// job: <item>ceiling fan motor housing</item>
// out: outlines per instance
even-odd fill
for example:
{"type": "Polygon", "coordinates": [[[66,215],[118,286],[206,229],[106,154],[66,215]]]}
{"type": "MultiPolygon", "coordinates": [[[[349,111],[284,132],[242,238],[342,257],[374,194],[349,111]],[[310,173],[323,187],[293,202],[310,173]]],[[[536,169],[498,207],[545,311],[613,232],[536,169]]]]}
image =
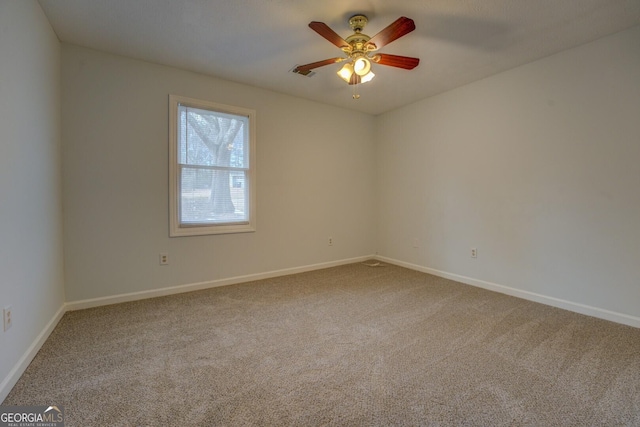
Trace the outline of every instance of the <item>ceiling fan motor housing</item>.
{"type": "Polygon", "coordinates": [[[362,56],[369,50],[366,44],[370,39],[368,35],[361,33],[362,30],[368,21],[367,17],[363,15],[355,15],[350,18],[349,23],[355,33],[348,37],[345,40],[350,46],[343,49],[350,57],[358,56],[362,56]]]}

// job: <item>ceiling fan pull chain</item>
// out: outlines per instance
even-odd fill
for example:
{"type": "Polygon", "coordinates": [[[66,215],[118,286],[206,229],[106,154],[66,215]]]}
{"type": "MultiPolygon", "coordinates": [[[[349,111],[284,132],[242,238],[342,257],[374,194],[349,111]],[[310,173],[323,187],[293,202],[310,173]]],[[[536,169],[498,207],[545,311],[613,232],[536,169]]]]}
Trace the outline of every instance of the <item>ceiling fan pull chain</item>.
{"type": "Polygon", "coordinates": [[[358,100],[360,97],[360,96],[357,92],[358,83],[356,82],[357,83],[353,84],[353,94],[352,96],[354,100],[358,100]]]}
{"type": "Polygon", "coordinates": [[[353,85],[353,94],[352,96],[354,100],[358,100],[360,98],[360,94],[358,93],[358,89],[360,81],[360,79],[358,75],[354,73],[352,76],[353,85]]]}

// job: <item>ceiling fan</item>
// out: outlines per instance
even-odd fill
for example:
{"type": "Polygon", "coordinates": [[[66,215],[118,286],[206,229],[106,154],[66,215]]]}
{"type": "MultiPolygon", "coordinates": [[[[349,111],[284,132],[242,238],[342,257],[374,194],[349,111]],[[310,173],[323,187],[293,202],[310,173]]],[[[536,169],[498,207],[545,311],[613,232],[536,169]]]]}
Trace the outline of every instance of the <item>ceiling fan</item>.
{"type": "Polygon", "coordinates": [[[416,67],[419,63],[419,58],[410,57],[380,53],[375,53],[379,49],[416,29],[414,20],[404,17],[400,17],[373,37],[368,36],[361,32],[368,22],[367,16],[361,14],[352,16],[349,20],[349,24],[355,33],[345,39],[341,37],[329,27],[325,23],[314,21],[309,24],[310,28],[343,51],[348,56],[332,58],[303,65],[296,66],[292,71],[299,74],[306,75],[311,74],[313,69],[323,66],[347,61],[337,74],[350,85],[354,85],[371,81],[375,75],[371,70],[371,63],[395,67],[410,70],[416,67]]]}

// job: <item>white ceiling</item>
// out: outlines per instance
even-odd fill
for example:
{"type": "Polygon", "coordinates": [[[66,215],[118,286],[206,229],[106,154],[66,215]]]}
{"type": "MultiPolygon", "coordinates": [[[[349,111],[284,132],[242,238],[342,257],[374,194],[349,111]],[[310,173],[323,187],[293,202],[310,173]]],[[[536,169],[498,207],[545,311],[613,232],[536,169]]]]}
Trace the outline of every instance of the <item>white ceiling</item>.
{"type": "Polygon", "coordinates": [[[381,113],[622,30],[640,23],[640,0],[287,0],[38,0],[61,41],[135,58],[208,74],[230,80],[372,114],[381,113]],[[421,58],[420,66],[410,71],[374,64],[376,77],[372,82],[358,86],[360,100],[352,99],[353,88],[336,76],[339,63],[318,68],[312,78],[289,72],[296,65],[341,56],[341,51],[308,27],[310,21],[323,21],[344,38],[351,34],[347,18],[357,13],[368,15],[369,23],[363,32],[371,37],[402,15],[412,18],[417,26],[415,31],[382,48],[380,52],[421,58]]]}

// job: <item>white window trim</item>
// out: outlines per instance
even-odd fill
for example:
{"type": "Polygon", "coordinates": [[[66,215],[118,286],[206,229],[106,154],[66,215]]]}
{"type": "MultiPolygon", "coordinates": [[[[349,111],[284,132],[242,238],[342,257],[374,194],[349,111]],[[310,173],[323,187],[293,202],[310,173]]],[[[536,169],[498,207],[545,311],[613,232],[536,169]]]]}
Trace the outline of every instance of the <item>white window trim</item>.
{"type": "Polygon", "coordinates": [[[169,201],[170,237],[190,236],[237,233],[253,232],[257,229],[255,225],[256,217],[256,157],[255,153],[256,127],[255,110],[221,104],[175,95],[169,95],[169,201]],[[249,221],[241,223],[230,223],[181,226],[179,217],[180,202],[178,156],[177,114],[179,105],[187,105],[191,107],[210,110],[248,117],[249,125],[249,167],[247,171],[249,192],[249,221]]]}

